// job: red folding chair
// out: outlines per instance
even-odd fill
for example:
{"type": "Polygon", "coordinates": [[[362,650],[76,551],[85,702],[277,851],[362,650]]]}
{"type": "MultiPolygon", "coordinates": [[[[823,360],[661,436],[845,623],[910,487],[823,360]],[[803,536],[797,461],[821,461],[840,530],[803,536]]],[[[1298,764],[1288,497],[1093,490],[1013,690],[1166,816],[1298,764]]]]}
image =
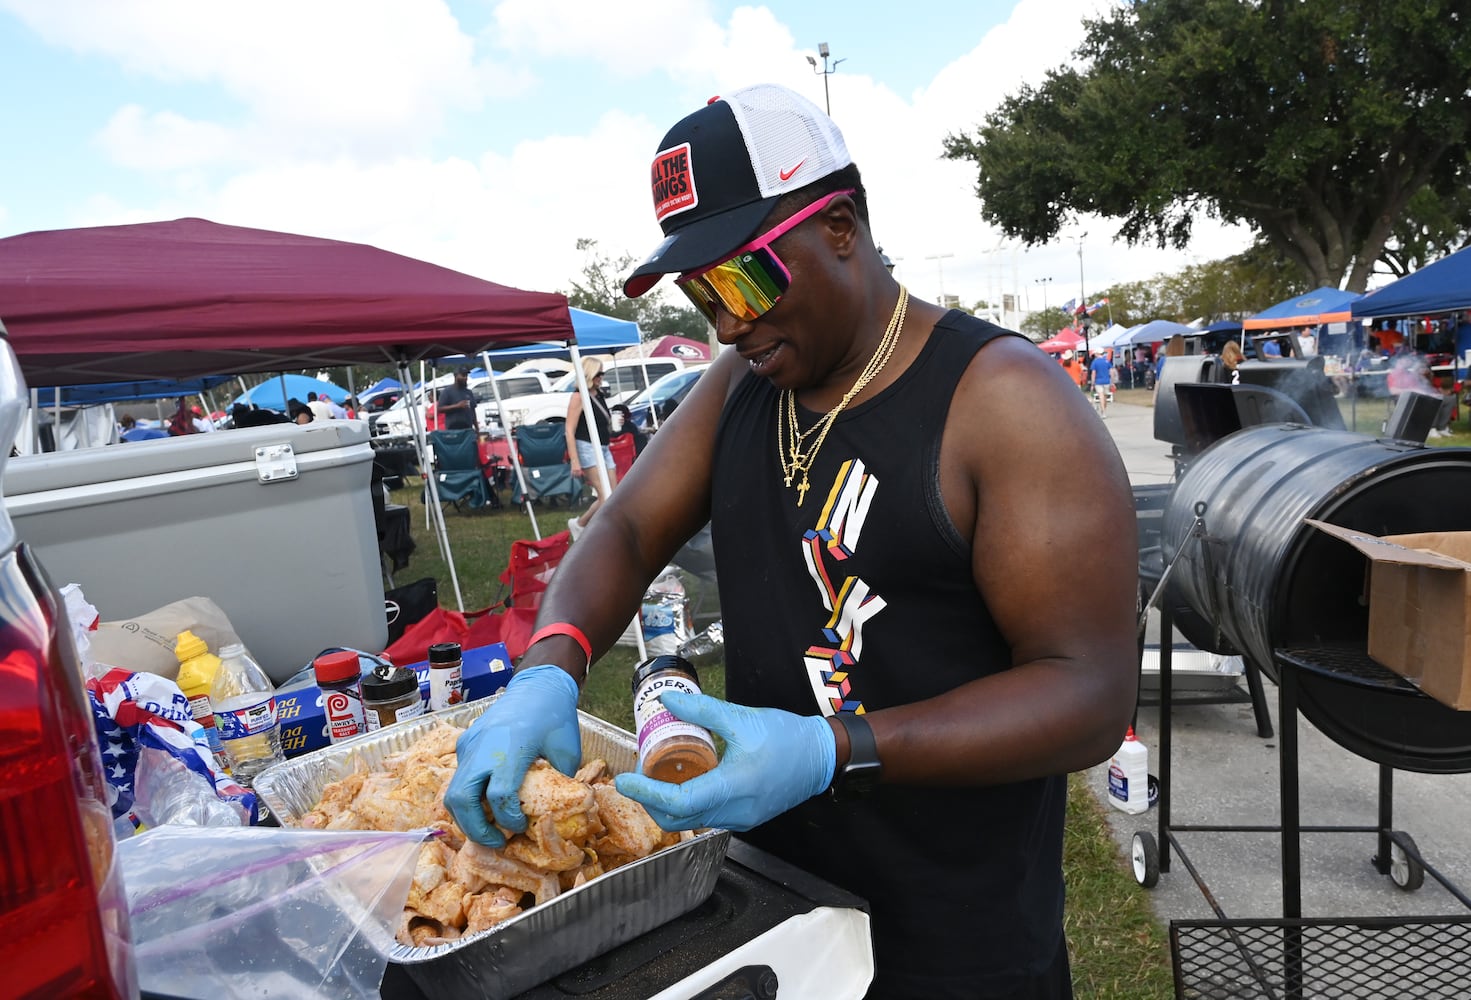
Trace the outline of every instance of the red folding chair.
{"type": "Polygon", "coordinates": [[[570,531],[565,530],[538,540],[521,539],[512,543],[508,566],[500,576],[500,581],[511,589],[501,637],[511,658],[516,660],[526,651],[534,626],[540,599],[571,542],[570,531]]]}

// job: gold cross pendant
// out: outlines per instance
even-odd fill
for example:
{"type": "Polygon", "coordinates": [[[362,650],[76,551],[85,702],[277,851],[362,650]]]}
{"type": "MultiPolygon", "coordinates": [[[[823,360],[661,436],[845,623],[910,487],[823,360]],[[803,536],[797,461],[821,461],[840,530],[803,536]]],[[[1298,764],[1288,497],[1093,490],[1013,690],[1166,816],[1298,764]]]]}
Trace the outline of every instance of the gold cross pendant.
{"type": "Polygon", "coordinates": [[[802,479],[798,487],[798,507],[802,506],[806,494],[810,487],[810,484],[806,473],[804,472],[802,479]]]}

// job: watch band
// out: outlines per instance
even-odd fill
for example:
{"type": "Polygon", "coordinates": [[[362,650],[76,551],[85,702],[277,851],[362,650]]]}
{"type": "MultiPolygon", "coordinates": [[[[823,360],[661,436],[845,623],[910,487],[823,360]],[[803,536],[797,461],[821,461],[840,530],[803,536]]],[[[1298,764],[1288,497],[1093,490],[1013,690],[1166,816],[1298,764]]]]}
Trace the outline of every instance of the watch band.
{"type": "Polygon", "coordinates": [[[871,793],[877,785],[881,769],[876,743],[869,723],[863,716],[849,712],[837,712],[835,718],[847,733],[849,744],[849,758],[847,763],[835,769],[833,781],[828,790],[833,798],[841,801],[865,796],[871,793]]]}

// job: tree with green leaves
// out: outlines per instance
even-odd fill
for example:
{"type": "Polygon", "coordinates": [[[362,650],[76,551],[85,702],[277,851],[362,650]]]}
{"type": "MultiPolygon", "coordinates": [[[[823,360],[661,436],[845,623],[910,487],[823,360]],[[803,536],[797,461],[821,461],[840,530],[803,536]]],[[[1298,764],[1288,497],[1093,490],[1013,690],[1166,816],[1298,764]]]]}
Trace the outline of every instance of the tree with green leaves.
{"type": "Polygon", "coordinates": [[[1251,226],[1274,251],[1296,266],[1309,287],[1332,286],[1363,292],[1378,260],[1406,254],[1414,258],[1465,239],[1468,214],[1465,192],[1471,179],[1471,51],[1462,33],[1471,27],[1464,0],[1362,3],[1346,0],[1132,0],[1085,24],[1086,37],[1076,54],[1082,67],[1051,70],[1040,88],[1023,87],[972,132],[947,137],[945,155],[976,164],[982,215],[1008,235],[1035,245],[1055,238],[1062,226],[1081,215],[1097,214],[1120,220],[1121,238],[1183,248],[1200,216],[1251,226]]]}
{"type": "Polygon", "coordinates": [[[574,279],[571,291],[565,293],[571,306],[591,312],[638,323],[644,341],[671,334],[708,342],[710,335],[709,325],[698,311],[687,305],[672,305],[664,297],[661,289],[634,299],[627,298],[622,291],[623,276],[633,272],[638,262],[629,254],[614,259],[603,253],[594,239],[578,238],[576,248],[587,256],[580,281],[574,279]]]}

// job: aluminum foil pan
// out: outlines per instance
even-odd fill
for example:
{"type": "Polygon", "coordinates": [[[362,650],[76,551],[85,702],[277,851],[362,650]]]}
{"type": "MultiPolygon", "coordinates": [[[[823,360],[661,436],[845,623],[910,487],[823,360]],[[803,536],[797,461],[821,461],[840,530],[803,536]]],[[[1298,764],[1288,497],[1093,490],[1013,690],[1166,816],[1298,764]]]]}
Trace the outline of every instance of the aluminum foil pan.
{"type": "MultiPolygon", "coordinates": [[[[428,996],[512,997],[680,916],[704,902],[714,890],[731,836],[727,830],[713,830],[599,877],[485,931],[431,948],[414,948],[391,942],[388,958],[403,967],[428,996]]],[[[255,778],[254,789],[284,825],[292,825],[315,805],[326,785],[352,773],[358,756],[372,769],[388,756],[405,750],[441,718],[464,726],[484,712],[494,696],[369,733],[268,768],[255,778]]],[[[637,749],[634,735],[579,711],[584,761],[602,757],[615,774],[636,768],[637,749]]]]}

